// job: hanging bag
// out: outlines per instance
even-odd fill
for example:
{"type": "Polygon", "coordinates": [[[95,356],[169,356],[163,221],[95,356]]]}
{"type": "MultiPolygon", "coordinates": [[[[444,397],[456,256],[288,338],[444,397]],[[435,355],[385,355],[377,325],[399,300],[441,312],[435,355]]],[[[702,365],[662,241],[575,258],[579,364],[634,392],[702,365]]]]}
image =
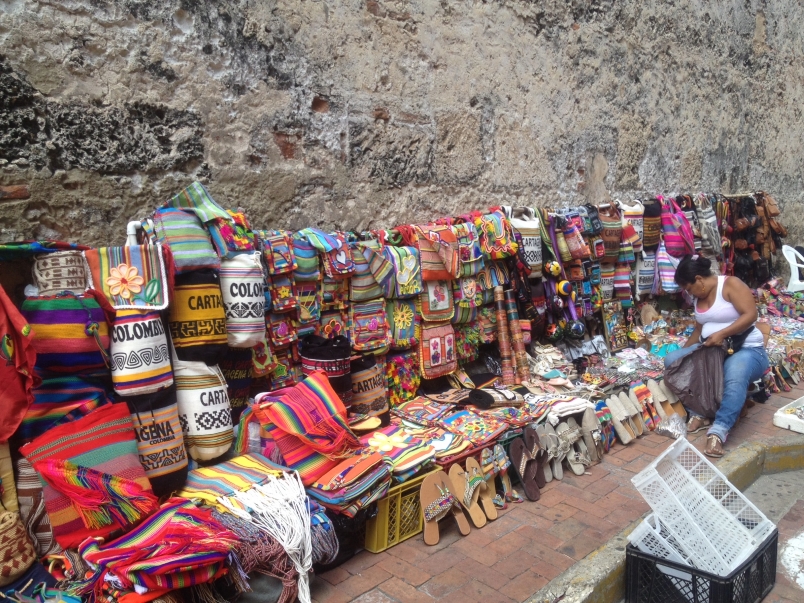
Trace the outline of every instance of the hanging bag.
{"type": "Polygon", "coordinates": [[[673,198],[662,199],[662,211],[661,218],[663,239],[666,251],[670,255],[674,257],[680,258],[685,255],[694,253],[695,249],[694,242],[694,236],[690,225],[685,216],[673,198]]]}
{"type": "Polygon", "coordinates": [[[604,256],[600,261],[613,262],[617,260],[619,255],[622,237],[622,219],[617,209],[611,204],[603,204],[598,207],[599,216],[602,226],[601,237],[603,241],[605,252],[604,256]]]}
{"type": "Polygon", "coordinates": [[[643,238],[642,236],[643,247],[653,251],[660,244],[662,229],[662,204],[659,198],[650,198],[642,201],[644,209],[643,222],[643,238]]]}
{"type": "Polygon", "coordinates": [[[622,215],[623,226],[630,224],[633,228],[636,237],[631,241],[635,253],[641,252],[643,247],[644,223],[644,207],[639,200],[635,200],[631,203],[620,201],[619,205],[622,215]]]}
{"type": "Polygon", "coordinates": [[[509,219],[512,226],[521,235],[524,258],[531,270],[540,273],[542,269],[543,261],[542,246],[540,230],[539,219],[534,209],[529,207],[513,208],[510,206],[502,206],[503,211],[509,219]]]}
{"type": "Polygon", "coordinates": [[[655,283],[659,285],[660,291],[654,291],[655,294],[673,294],[679,292],[680,288],[678,284],[674,281],[675,272],[680,260],[672,257],[666,250],[664,242],[661,242],[656,253],[656,274],[655,283]]]}
{"type": "Polygon", "coordinates": [[[500,208],[490,208],[490,213],[480,215],[475,218],[474,223],[478,232],[481,248],[487,259],[498,260],[516,255],[517,245],[514,238],[511,223],[500,208]]]}
{"type": "Polygon", "coordinates": [[[265,311],[264,276],[259,252],[237,254],[230,258],[221,258],[220,281],[225,314],[228,345],[233,348],[251,348],[265,337],[265,311]]]}
{"type": "Polygon", "coordinates": [[[452,225],[452,229],[456,237],[461,264],[461,277],[475,276],[485,266],[485,260],[480,246],[479,239],[475,225],[471,222],[466,222],[452,225]]]}

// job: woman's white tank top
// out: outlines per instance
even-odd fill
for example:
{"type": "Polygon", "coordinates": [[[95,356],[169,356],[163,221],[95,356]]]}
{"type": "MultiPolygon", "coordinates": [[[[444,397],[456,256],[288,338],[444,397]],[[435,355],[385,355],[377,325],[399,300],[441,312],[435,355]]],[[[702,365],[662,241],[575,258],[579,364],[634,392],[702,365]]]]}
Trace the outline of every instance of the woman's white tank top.
{"type": "MultiPolygon", "coordinates": [[[[723,298],[722,292],[725,281],[729,276],[719,275],[715,302],[709,309],[703,312],[699,312],[697,306],[697,299],[695,305],[695,317],[697,322],[702,325],[702,338],[706,338],[715,333],[733,324],[740,316],[738,310],[729,302],[723,298]]],[[[744,342],[743,347],[763,347],[764,341],[762,334],[755,326],[744,342]]]]}

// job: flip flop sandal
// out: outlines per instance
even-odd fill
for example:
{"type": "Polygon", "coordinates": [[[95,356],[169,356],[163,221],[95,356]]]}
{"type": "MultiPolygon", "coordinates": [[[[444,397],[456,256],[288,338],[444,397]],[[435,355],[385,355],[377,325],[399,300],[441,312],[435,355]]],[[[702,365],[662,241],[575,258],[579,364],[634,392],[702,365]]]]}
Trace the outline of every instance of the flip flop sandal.
{"type": "Polygon", "coordinates": [[[641,407],[633,404],[627,394],[620,392],[618,396],[621,406],[628,414],[631,419],[637,438],[645,434],[646,427],[642,418],[641,407]]]}
{"type": "MultiPolygon", "coordinates": [[[[498,516],[497,510],[493,501],[495,493],[494,488],[489,486],[484,479],[478,488],[479,493],[478,502],[487,519],[491,521],[496,520],[498,516]]],[[[466,471],[473,477],[478,475],[483,479],[482,469],[476,459],[469,457],[466,461],[466,471]]]]}
{"type": "Polygon", "coordinates": [[[487,522],[487,517],[478,503],[480,492],[479,488],[485,483],[480,472],[471,474],[461,467],[459,463],[455,463],[450,467],[449,476],[458,493],[459,502],[468,513],[472,522],[476,528],[482,528],[487,522]]]}
{"type": "Polygon", "coordinates": [[[556,446],[554,455],[550,462],[553,478],[557,480],[563,480],[563,467],[562,463],[570,449],[559,437],[556,431],[550,423],[545,423],[544,426],[549,440],[555,437],[556,446]]]}
{"type": "Polygon", "coordinates": [[[511,442],[510,447],[512,466],[517,475],[518,475],[526,496],[531,501],[538,501],[540,498],[540,491],[538,485],[535,480],[535,475],[538,464],[530,455],[525,442],[520,436],[511,442]]]}
{"type": "Polygon", "coordinates": [[[583,414],[581,422],[581,430],[584,443],[586,445],[591,463],[596,463],[602,460],[604,452],[603,445],[603,437],[601,433],[601,427],[594,410],[588,407],[583,414]]]}
{"type": "MultiPolygon", "coordinates": [[[[571,470],[577,475],[582,475],[586,473],[586,468],[591,465],[591,461],[589,451],[582,436],[582,430],[573,417],[568,417],[565,424],[570,433],[577,433],[577,439],[573,442],[573,447],[567,457],[567,460],[571,470]]],[[[560,422],[559,427],[559,433],[560,435],[562,425],[560,422]]]]}
{"type": "Polygon", "coordinates": [[[647,383],[647,386],[652,396],[655,408],[662,420],[666,419],[675,412],[669,402],[667,397],[654,379],[650,379],[647,383]]]}
{"type": "Polygon", "coordinates": [[[540,439],[536,430],[529,426],[525,426],[523,437],[530,456],[532,458],[536,460],[537,466],[534,477],[535,480],[540,489],[546,487],[546,477],[544,471],[544,466],[547,461],[548,455],[546,450],[541,446],[540,439]]]}
{"type": "Polygon", "coordinates": [[[556,435],[548,433],[544,425],[538,425],[536,428],[536,433],[539,437],[540,443],[545,449],[547,453],[547,456],[543,465],[543,472],[546,484],[553,480],[552,466],[552,461],[558,453],[558,448],[559,442],[556,435]]]}
{"type": "Polygon", "coordinates": [[[686,410],[675,394],[669,387],[663,379],[659,384],[660,389],[663,391],[671,406],[674,412],[683,418],[686,418],[687,414],[686,410]]]}
{"type": "Polygon", "coordinates": [[[424,518],[423,535],[425,544],[433,546],[439,543],[439,536],[438,521],[447,516],[451,512],[456,519],[461,534],[466,536],[469,532],[469,524],[461,509],[452,484],[447,474],[442,471],[437,471],[425,477],[422,483],[420,491],[420,502],[424,518]]]}
{"type": "Polygon", "coordinates": [[[610,409],[612,417],[612,425],[618,438],[619,438],[622,444],[627,445],[636,438],[635,427],[632,422],[629,415],[625,411],[620,403],[619,399],[616,395],[612,395],[607,402],[607,407],[610,409]]]}

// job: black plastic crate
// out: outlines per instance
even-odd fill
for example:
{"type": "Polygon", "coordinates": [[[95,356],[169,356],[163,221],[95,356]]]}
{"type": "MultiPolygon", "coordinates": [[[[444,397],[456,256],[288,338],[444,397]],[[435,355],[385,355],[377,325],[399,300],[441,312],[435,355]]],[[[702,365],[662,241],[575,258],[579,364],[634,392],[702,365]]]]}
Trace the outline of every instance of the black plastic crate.
{"type": "Polygon", "coordinates": [[[721,577],[681,564],[665,560],[643,552],[630,544],[626,548],[626,603],[759,603],[773,588],[775,581],[777,558],[778,530],[774,530],[753,555],[727,577],[721,577]]]}

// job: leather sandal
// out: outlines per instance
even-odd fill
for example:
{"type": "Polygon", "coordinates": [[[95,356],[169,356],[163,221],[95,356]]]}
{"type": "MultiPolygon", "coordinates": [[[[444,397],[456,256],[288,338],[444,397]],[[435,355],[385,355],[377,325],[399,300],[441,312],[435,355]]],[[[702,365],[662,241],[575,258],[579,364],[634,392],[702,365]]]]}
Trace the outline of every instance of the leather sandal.
{"type": "Polygon", "coordinates": [[[548,440],[553,438],[556,444],[555,448],[555,452],[550,463],[553,478],[559,481],[563,479],[563,468],[562,463],[566,455],[569,451],[569,447],[560,439],[555,429],[550,423],[545,423],[544,428],[548,436],[548,440]]]}
{"type": "Polygon", "coordinates": [[[562,425],[565,425],[568,430],[563,433],[569,433],[571,439],[574,439],[571,450],[567,456],[567,461],[574,474],[578,475],[582,475],[586,472],[586,468],[591,465],[588,449],[583,439],[581,429],[573,417],[568,417],[565,424],[560,423],[558,430],[560,438],[562,435],[562,425]]]}
{"type": "MultiPolygon", "coordinates": [[[[576,425],[574,429],[570,429],[567,423],[562,421],[558,425],[555,429],[560,442],[559,447],[559,451],[563,460],[567,460],[573,473],[578,474],[578,468],[572,464],[578,461],[575,456],[574,444],[581,438],[580,430],[576,425]],[[569,459],[572,455],[572,462],[571,464],[569,459]]],[[[582,470],[580,474],[584,474],[582,470]]]]}
{"type": "Polygon", "coordinates": [[[512,467],[519,478],[526,497],[531,501],[538,501],[540,498],[540,489],[535,478],[538,465],[537,460],[532,457],[523,438],[519,436],[510,443],[510,451],[512,467]]]}
{"type": "Polygon", "coordinates": [[[719,458],[724,455],[723,443],[719,437],[713,433],[707,436],[706,447],[704,451],[704,454],[710,457],[719,458]]]}
{"type": "Polygon", "coordinates": [[[593,464],[598,462],[602,459],[604,452],[600,423],[594,410],[588,407],[583,414],[581,422],[581,429],[583,440],[587,448],[590,460],[593,464]]]}
{"type": "Polygon", "coordinates": [[[461,504],[468,514],[476,528],[482,528],[487,522],[487,518],[485,513],[478,503],[478,499],[480,494],[480,487],[485,484],[481,471],[471,473],[464,469],[459,463],[455,463],[450,467],[449,474],[449,478],[456,490],[456,496],[461,504]]]}
{"type": "Polygon", "coordinates": [[[552,465],[552,460],[557,457],[559,443],[557,435],[548,433],[544,425],[537,425],[536,432],[539,438],[541,446],[546,450],[547,455],[543,464],[543,474],[545,479],[545,483],[549,483],[553,480],[552,465]]]}
{"type": "Polygon", "coordinates": [[[537,468],[535,472],[534,478],[540,489],[545,487],[546,483],[546,478],[544,472],[544,466],[548,457],[547,451],[541,445],[540,439],[536,431],[531,426],[526,426],[523,433],[523,437],[530,456],[537,461],[537,468]]]}
{"type": "Polygon", "coordinates": [[[687,424],[687,433],[692,434],[696,433],[711,426],[712,421],[704,417],[694,415],[690,415],[687,424]]]}

